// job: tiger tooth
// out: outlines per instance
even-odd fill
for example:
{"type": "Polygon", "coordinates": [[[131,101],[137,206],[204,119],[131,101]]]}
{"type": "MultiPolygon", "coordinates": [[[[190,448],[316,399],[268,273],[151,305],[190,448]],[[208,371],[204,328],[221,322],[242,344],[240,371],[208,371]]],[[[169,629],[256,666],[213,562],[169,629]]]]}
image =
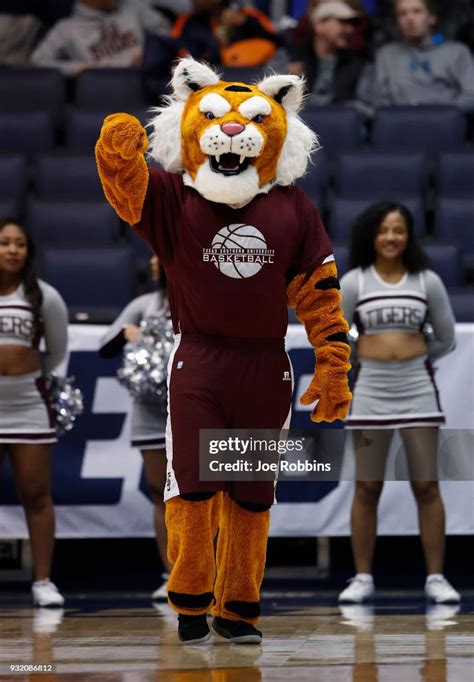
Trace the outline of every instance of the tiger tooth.
{"type": "Polygon", "coordinates": [[[221,156],[220,154],[216,154],[215,157],[218,164],[220,160],[220,156],[221,156]]]}
{"type": "Polygon", "coordinates": [[[241,166],[242,163],[243,164],[244,161],[246,157],[245,155],[241,155],[240,158],[239,162],[241,166]]]}

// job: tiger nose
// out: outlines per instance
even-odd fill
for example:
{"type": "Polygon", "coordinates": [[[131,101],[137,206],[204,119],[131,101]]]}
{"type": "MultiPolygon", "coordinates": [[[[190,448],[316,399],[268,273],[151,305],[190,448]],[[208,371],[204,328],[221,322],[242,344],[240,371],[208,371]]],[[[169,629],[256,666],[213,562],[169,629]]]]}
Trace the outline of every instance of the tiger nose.
{"type": "Polygon", "coordinates": [[[221,125],[221,130],[228,135],[232,137],[242,132],[246,127],[236,122],[229,122],[221,125]]]}

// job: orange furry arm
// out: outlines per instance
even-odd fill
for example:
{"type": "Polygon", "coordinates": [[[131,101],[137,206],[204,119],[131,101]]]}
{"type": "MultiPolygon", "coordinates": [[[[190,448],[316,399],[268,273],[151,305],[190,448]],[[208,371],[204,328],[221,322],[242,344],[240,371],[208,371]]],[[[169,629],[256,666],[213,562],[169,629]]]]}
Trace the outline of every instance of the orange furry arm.
{"type": "Polygon", "coordinates": [[[105,120],[95,150],[98,169],[103,188],[108,201],[123,220],[133,225],[140,221],[149,179],[149,171],[143,155],[149,145],[146,133],[139,120],[129,114],[119,113],[110,115],[105,120]]]}
{"type": "Polygon", "coordinates": [[[340,305],[341,297],[335,262],[319,265],[310,276],[303,274],[297,275],[290,283],[288,289],[288,305],[296,309],[297,318],[304,324],[309,341],[315,349],[316,359],[315,373],[307,390],[301,397],[300,403],[307,405],[319,400],[310,418],[316,422],[344,419],[350,406],[351,394],[348,385],[348,379],[350,348],[346,337],[349,327],[343,316],[340,305]]]}

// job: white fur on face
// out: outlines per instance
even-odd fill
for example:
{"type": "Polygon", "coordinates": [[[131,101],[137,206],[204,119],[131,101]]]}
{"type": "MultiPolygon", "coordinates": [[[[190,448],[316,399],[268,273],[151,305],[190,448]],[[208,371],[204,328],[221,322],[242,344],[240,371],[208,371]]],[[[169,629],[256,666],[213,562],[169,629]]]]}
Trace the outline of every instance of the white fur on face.
{"type": "Polygon", "coordinates": [[[231,105],[225,98],[220,95],[216,93],[210,93],[205,95],[200,102],[199,107],[200,111],[204,113],[210,112],[217,118],[223,116],[231,110],[231,105]]]}
{"type": "MultiPolygon", "coordinates": [[[[216,124],[208,127],[200,139],[200,145],[202,152],[208,156],[218,156],[225,153],[233,153],[243,157],[255,157],[260,154],[264,144],[263,137],[257,128],[251,124],[247,125],[242,132],[237,135],[230,136],[223,132],[220,125],[216,124]]],[[[239,176],[234,176],[234,181],[238,181],[239,176]]]]}
{"type": "Polygon", "coordinates": [[[271,113],[271,107],[268,101],[262,97],[258,96],[253,96],[244,102],[238,107],[238,111],[244,116],[249,119],[252,119],[259,114],[263,115],[267,115],[271,113]]]}
{"type": "Polygon", "coordinates": [[[250,202],[259,193],[267,193],[272,185],[268,185],[264,188],[260,188],[258,172],[254,166],[250,166],[244,171],[236,176],[226,176],[212,171],[207,160],[199,169],[194,180],[186,172],[184,176],[184,183],[194,188],[205,198],[210,201],[227,204],[233,206],[240,206],[250,202]]]}
{"type": "Polygon", "coordinates": [[[287,135],[280,156],[276,171],[276,184],[286,186],[290,185],[297,179],[305,174],[311,158],[311,154],[320,148],[317,136],[295,113],[287,112],[287,135]]]}

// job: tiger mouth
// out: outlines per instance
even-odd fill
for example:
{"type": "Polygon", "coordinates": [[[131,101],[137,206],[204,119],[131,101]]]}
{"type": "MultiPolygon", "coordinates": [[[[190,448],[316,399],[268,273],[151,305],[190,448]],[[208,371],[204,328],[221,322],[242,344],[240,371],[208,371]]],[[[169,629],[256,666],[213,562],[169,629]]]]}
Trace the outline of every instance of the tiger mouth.
{"type": "Polygon", "coordinates": [[[232,153],[225,153],[223,154],[209,157],[211,170],[214,172],[229,176],[237,175],[246,170],[250,162],[250,157],[242,156],[232,153]]]}

